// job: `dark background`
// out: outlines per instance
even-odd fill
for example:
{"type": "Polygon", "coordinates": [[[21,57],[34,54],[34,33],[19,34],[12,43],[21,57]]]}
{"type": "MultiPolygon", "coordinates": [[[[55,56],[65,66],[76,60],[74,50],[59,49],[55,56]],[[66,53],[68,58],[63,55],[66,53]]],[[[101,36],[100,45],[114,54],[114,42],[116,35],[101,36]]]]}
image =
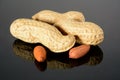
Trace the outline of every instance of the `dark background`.
{"type": "Polygon", "coordinates": [[[50,80],[120,80],[120,46],[119,48],[120,42],[120,15],[120,9],[119,3],[120,5],[120,0],[0,0],[0,80],[50,80]],[[103,53],[103,59],[100,64],[96,65],[97,66],[81,65],[73,68],[62,70],[64,69],[47,69],[43,72],[38,70],[32,61],[28,61],[19,57],[14,54],[13,49],[13,44],[15,40],[15,39],[10,33],[9,29],[11,24],[13,20],[24,17],[25,18],[29,18],[36,13],[41,10],[46,10],[44,9],[52,10],[60,12],[64,12],[74,10],[82,12],[85,15],[86,21],[90,21],[95,23],[101,26],[102,30],[103,29],[105,34],[105,38],[103,42],[98,46],[102,49],[103,53]]]}

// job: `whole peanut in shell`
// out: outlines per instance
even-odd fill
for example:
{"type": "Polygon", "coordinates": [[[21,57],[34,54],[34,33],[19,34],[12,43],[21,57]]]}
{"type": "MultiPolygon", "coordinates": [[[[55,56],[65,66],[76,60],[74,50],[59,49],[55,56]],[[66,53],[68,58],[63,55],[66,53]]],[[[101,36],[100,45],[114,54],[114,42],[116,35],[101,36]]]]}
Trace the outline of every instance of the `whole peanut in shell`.
{"type": "Polygon", "coordinates": [[[56,26],[57,27],[61,29],[62,29],[62,31],[66,32],[68,34],[74,35],[76,38],[76,42],[81,44],[92,45],[97,45],[101,43],[104,39],[104,33],[101,27],[98,25],[92,22],[80,22],[73,20],[67,19],[69,20],[63,19],[65,20],[60,20],[55,24],[56,26]]]}
{"type": "Polygon", "coordinates": [[[32,16],[32,19],[40,21],[43,21],[48,23],[55,24],[57,21],[67,19],[72,19],[78,21],[85,21],[85,17],[84,17],[83,13],[76,11],[70,11],[63,13],[56,12],[51,10],[43,10],[41,11],[40,11],[32,16]]]}
{"type": "Polygon", "coordinates": [[[30,43],[40,43],[47,47],[48,48],[52,51],[57,53],[66,51],[70,49],[70,48],[74,46],[75,42],[76,41],[74,36],[70,34],[66,35],[64,35],[55,27],[49,24],[43,22],[30,19],[22,18],[20,19],[18,19],[14,21],[13,22],[10,27],[10,31],[13,36],[23,41],[30,43]]]}

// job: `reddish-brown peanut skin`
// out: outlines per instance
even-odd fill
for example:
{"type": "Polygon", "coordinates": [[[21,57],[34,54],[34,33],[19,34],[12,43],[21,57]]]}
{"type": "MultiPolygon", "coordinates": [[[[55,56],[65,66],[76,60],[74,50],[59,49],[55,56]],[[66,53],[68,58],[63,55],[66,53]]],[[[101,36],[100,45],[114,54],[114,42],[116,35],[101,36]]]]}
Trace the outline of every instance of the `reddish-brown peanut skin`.
{"type": "Polygon", "coordinates": [[[74,47],[70,49],[69,54],[69,58],[76,59],[77,59],[84,56],[86,54],[87,54],[90,49],[90,45],[79,45],[81,46],[74,47]]]}
{"type": "Polygon", "coordinates": [[[46,59],[46,51],[44,47],[42,46],[36,46],[33,51],[34,57],[38,62],[44,62],[46,59]]]}

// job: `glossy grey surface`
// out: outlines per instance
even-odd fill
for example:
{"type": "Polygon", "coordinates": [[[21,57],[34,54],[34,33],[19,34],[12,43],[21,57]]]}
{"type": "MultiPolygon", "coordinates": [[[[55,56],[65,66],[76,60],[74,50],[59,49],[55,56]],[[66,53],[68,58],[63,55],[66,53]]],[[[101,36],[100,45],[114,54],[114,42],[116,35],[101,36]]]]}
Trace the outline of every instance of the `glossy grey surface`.
{"type": "MultiPolygon", "coordinates": [[[[120,42],[120,36],[119,38],[120,30],[120,9],[119,11],[120,5],[119,7],[120,0],[71,0],[21,0],[0,0],[0,50],[0,80],[41,80],[69,80],[120,80],[120,53],[120,46],[119,48],[120,42]],[[16,55],[13,49],[14,42],[16,39],[12,37],[9,31],[9,29],[11,22],[17,18],[23,18],[21,17],[27,18],[31,18],[32,15],[39,11],[46,9],[57,11],[60,12],[64,12],[72,10],[75,10],[83,12],[85,16],[87,21],[91,21],[96,23],[102,27],[105,33],[105,38],[103,43],[99,45],[103,53],[103,58],[101,62],[99,64],[91,66],[86,64],[82,64],[78,66],[66,69],[55,69],[53,65],[52,66],[51,64],[52,68],[48,68],[44,71],[40,71],[35,65],[33,61],[30,61],[17,56],[16,55]]],[[[60,62],[58,62],[58,64],[63,64],[60,62]]],[[[54,65],[54,60],[53,63],[54,65]]],[[[41,66],[44,67],[46,66],[41,66]]]]}

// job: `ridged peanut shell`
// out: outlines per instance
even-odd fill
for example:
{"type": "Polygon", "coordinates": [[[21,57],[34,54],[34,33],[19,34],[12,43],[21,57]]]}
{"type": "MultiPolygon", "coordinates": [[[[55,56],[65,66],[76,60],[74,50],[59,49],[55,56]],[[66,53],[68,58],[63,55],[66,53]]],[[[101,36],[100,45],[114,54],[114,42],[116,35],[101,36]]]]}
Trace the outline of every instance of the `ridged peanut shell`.
{"type": "Polygon", "coordinates": [[[76,36],[77,43],[91,45],[97,45],[101,43],[103,41],[104,37],[104,33],[101,27],[96,24],[92,22],[80,22],[73,20],[68,19],[66,20],[60,20],[55,24],[56,26],[57,27],[61,29],[63,29],[61,30],[69,34],[76,36]]]}
{"type": "Polygon", "coordinates": [[[13,36],[23,41],[30,43],[40,43],[42,44],[51,50],[51,51],[56,52],[63,52],[68,50],[72,47],[73,47],[75,43],[75,39],[73,35],[64,35],[66,36],[62,35],[62,34],[58,29],[53,26],[43,22],[39,21],[37,21],[30,19],[20,18],[22,19],[18,19],[14,21],[13,22],[10,27],[10,31],[13,36]]]}

